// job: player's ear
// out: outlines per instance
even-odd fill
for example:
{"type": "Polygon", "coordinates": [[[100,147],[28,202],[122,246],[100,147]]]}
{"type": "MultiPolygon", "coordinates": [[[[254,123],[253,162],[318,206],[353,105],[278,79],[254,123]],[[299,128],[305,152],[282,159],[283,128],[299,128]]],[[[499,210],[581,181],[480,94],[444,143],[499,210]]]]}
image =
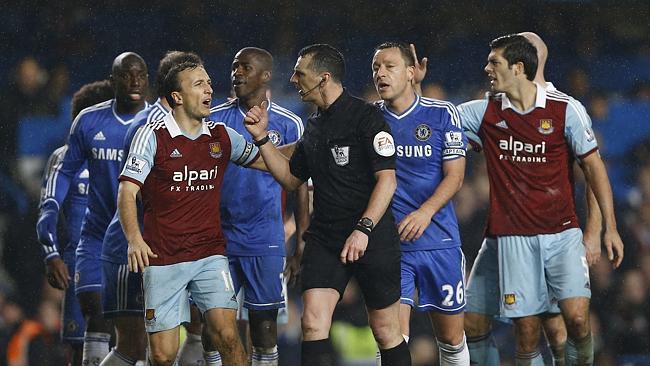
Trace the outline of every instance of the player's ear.
{"type": "Polygon", "coordinates": [[[271,79],[272,74],[270,70],[269,72],[268,70],[263,72],[263,81],[265,82],[269,82],[271,79]]]}
{"type": "Polygon", "coordinates": [[[171,92],[171,96],[173,99],[175,104],[178,105],[182,105],[182,97],[180,93],[175,91],[173,92],[171,92]]]}
{"type": "Polygon", "coordinates": [[[414,79],[415,73],[415,67],[413,66],[408,66],[406,67],[407,73],[407,79],[408,83],[412,83],[414,79]]]}

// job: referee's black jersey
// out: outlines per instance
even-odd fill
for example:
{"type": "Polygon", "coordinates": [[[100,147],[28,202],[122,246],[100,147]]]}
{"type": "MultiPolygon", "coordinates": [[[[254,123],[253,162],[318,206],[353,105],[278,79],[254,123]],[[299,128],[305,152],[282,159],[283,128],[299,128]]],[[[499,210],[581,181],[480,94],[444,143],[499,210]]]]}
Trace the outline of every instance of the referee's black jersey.
{"type": "MultiPolygon", "coordinates": [[[[380,111],[373,105],[350,95],[345,89],[341,96],[327,109],[318,111],[310,117],[303,135],[297,144],[295,151],[290,160],[290,169],[292,174],[304,181],[312,178],[314,189],[314,209],[311,223],[306,233],[306,237],[312,236],[327,245],[342,246],[368,205],[369,199],[376,183],[374,172],[387,169],[395,169],[395,146],[389,127],[380,111]]],[[[371,239],[385,227],[394,231],[394,221],[389,207],[371,235],[371,239]]]]}

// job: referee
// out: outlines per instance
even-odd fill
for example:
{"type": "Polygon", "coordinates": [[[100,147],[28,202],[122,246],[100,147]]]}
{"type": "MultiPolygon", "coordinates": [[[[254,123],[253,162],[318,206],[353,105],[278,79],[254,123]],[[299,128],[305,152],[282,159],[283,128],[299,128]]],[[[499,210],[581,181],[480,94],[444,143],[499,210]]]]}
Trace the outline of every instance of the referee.
{"type": "Polygon", "coordinates": [[[314,187],[314,210],[311,224],[304,236],[306,243],[302,259],[302,286],[304,307],[302,321],[302,365],[334,365],[335,356],[328,337],[333,312],[351,277],[355,276],[364,295],[372,331],[379,346],[383,366],[399,366],[411,364],[408,348],[401,334],[399,325],[400,267],[399,239],[392,214],[387,209],[396,186],[395,167],[395,146],[388,126],[380,112],[373,106],[347,93],[342,86],[345,66],[342,54],[330,45],[316,44],[301,49],[290,80],[298,90],[302,100],[313,104],[319,108],[310,118],[305,132],[288,161],[271,143],[267,134],[268,114],[265,104],[253,107],[246,115],[245,122],[268,168],[278,182],[287,190],[294,190],[311,177],[314,187]]]}

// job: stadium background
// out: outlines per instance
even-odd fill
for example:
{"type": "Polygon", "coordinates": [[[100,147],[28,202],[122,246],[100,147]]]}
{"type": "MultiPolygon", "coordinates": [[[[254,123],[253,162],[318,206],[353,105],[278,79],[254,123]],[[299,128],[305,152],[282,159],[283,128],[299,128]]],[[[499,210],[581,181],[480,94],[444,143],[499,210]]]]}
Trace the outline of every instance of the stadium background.
{"type": "MultiPolygon", "coordinates": [[[[348,63],[346,85],[354,94],[377,98],[372,89],[370,63],[374,46],[384,40],[402,40],[416,44],[419,56],[430,58],[424,94],[458,103],[481,96],[487,87],[483,70],[490,40],[507,32],[534,31],[546,41],[550,52],[545,77],[560,89],[582,101],[590,113],[614,187],[619,229],[626,245],[626,258],[622,268],[613,272],[604,259],[592,271],[592,319],[597,350],[597,365],[650,364],[650,120],[650,1],[490,1],[416,2],[384,4],[344,0],[320,3],[251,1],[244,2],[162,1],[152,3],[121,0],[103,4],[99,2],[53,2],[29,0],[17,2],[0,1],[0,153],[0,256],[0,365],[4,364],[5,343],[25,318],[36,318],[56,334],[60,294],[44,285],[43,266],[34,231],[42,165],[53,149],[63,143],[70,123],[69,96],[84,83],[108,77],[113,57],[126,50],[140,53],[148,63],[151,85],[159,60],[166,50],[192,50],[204,59],[219,101],[223,101],[229,92],[230,63],[235,52],[246,45],[266,48],[275,56],[273,99],[298,113],[306,121],[309,111],[288,82],[298,49],[315,42],[331,43],[342,50],[348,63]]],[[[471,154],[463,190],[454,198],[469,267],[480,244],[487,203],[488,184],[481,155],[471,154]]],[[[345,364],[372,364],[374,349],[358,292],[352,285],[336,312],[332,336],[345,364]]],[[[299,359],[299,296],[292,292],[291,323],[280,331],[281,365],[295,365],[299,359]]],[[[415,365],[434,365],[433,346],[426,317],[415,316],[411,347],[415,365]]],[[[512,332],[506,324],[497,328],[504,362],[512,358],[512,332]]],[[[50,352],[59,350],[53,343],[50,352]]]]}

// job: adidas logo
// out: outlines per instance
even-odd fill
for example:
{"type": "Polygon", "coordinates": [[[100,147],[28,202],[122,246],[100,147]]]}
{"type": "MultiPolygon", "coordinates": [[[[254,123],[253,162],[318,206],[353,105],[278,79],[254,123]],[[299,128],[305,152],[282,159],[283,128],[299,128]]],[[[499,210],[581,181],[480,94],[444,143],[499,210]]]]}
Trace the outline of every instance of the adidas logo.
{"type": "Polygon", "coordinates": [[[502,120],[496,124],[496,126],[501,128],[508,129],[508,126],[505,120],[502,120]]]}
{"type": "Polygon", "coordinates": [[[182,155],[179,150],[175,148],[170,155],[171,158],[178,158],[182,157],[182,155]]]}
{"type": "Polygon", "coordinates": [[[100,131],[94,136],[93,140],[98,141],[102,141],[106,140],[106,139],[102,131],[100,131]]]}

